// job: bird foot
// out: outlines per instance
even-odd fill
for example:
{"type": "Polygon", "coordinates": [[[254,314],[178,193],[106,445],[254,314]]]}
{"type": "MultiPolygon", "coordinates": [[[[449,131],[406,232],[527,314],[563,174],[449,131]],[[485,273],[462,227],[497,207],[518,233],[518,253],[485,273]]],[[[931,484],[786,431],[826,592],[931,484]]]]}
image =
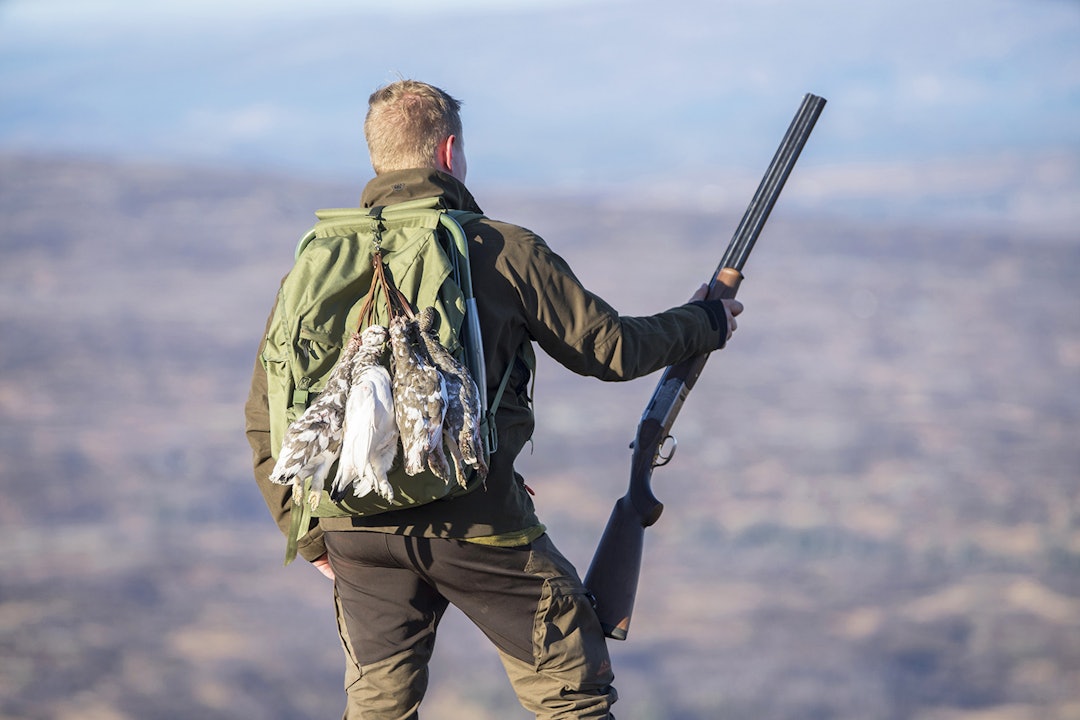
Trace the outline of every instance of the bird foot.
{"type": "Polygon", "coordinates": [[[386,477],[377,478],[375,484],[375,491],[385,500],[390,503],[393,503],[395,499],[395,494],[392,485],[386,477]]]}

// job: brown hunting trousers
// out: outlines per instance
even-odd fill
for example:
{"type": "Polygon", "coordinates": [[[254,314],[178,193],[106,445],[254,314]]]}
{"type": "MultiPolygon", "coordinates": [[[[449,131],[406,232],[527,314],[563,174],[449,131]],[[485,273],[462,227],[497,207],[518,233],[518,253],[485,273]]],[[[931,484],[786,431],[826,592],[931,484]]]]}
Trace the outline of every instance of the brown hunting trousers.
{"type": "Polygon", "coordinates": [[[511,548],[492,547],[463,541],[402,536],[362,531],[326,532],[326,542],[335,576],[339,626],[346,655],[347,720],[407,720],[418,718],[418,709],[428,685],[428,662],[433,651],[437,626],[450,603],[456,606],[494,643],[521,705],[542,720],[611,719],[610,706],[617,700],[606,642],[589,598],[576,571],[545,534],[529,545],[511,548]]]}

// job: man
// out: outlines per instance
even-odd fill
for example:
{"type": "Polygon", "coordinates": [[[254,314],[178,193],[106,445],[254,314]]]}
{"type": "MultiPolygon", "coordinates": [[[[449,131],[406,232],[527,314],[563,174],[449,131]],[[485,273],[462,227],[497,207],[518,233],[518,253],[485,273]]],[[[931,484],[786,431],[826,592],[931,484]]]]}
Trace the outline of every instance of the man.
{"type": "MultiPolygon", "coordinates": [[[[364,518],[323,518],[301,542],[299,553],[335,582],[339,624],[347,657],[347,718],[415,719],[427,685],[427,668],[439,621],[450,603],[462,610],[495,645],[521,704],[540,718],[608,718],[616,696],[606,642],[579,575],[548,538],[513,462],[535,427],[528,396],[533,343],[571,371],[609,381],[628,380],[724,346],[743,307],[737,300],[708,299],[703,285],[688,304],[648,317],[624,317],[582,286],[566,263],[536,235],[518,226],[483,218],[465,223],[491,398],[509,366],[514,366],[496,416],[498,440],[484,488],[449,500],[364,518]]],[[[364,127],[375,176],[363,191],[362,206],[375,207],[418,198],[441,197],[448,208],[481,212],[465,185],[466,161],[458,101],[436,87],[403,79],[373,93],[364,127]]],[[[287,532],[292,505],[288,488],[267,481],[272,465],[264,370],[257,363],[247,406],[247,432],[254,454],[256,479],[280,527],[287,532]]]]}

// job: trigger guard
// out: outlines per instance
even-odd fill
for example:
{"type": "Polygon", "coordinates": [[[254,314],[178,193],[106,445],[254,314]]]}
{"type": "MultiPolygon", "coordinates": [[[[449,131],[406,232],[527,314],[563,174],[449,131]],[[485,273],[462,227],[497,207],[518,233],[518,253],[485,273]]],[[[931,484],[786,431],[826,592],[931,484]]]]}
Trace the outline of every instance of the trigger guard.
{"type": "Polygon", "coordinates": [[[677,449],[677,439],[671,435],[667,435],[661,443],[657,451],[656,460],[653,467],[661,467],[669,463],[673,457],[677,449]],[[665,454],[664,450],[669,446],[670,440],[670,448],[665,454]]]}

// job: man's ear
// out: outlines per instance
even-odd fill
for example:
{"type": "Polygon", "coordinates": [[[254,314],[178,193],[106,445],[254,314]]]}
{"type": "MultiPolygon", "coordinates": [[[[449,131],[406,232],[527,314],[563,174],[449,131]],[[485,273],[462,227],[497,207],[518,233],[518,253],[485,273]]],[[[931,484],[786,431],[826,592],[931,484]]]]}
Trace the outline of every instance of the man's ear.
{"type": "Polygon", "coordinates": [[[457,140],[456,135],[449,135],[437,145],[436,156],[436,168],[449,174],[453,174],[454,152],[454,145],[457,140]]]}

